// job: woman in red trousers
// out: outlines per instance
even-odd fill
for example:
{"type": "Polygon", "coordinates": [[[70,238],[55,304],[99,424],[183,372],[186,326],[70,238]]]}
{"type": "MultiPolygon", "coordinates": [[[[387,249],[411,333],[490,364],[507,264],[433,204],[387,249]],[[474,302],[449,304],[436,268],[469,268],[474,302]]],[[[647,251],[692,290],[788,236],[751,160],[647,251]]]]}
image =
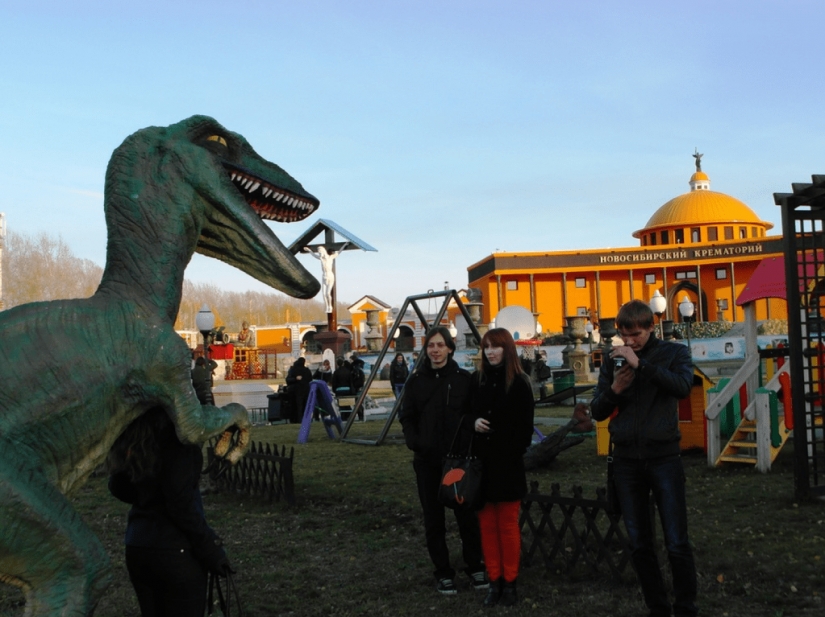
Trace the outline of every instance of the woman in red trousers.
{"type": "Polygon", "coordinates": [[[519,572],[521,537],[518,520],[521,501],[528,491],[522,455],[530,444],[533,430],[534,401],[529,379],[522,369],[513,338],[504,328],[494,328],[485,334],[481,343],[483,354],[481,369],[474,375],[470,411],[473,417],[476,436],[474,449],[483,460],[483,487],[484,505],[478,514],[485,563],[490,583],[488,594],[484,601],[484,606],[512,606],[517,602],[516,583],[519,572]]]}

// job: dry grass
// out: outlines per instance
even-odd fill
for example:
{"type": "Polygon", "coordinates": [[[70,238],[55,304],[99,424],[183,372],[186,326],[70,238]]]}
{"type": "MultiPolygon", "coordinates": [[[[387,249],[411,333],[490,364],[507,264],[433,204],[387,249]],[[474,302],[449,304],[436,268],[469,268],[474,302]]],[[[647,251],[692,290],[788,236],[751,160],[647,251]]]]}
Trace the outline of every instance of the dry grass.
{"type": "MultiPolygon", "coordinates": [[[[363,446],[331,442],[316,424],[308,444],[295,447],[295,479],[299,505],[294,509],[227,494],[206,496],[208,519],[224,538],[236,569],[241,592],[249,617],[281,615],[482,615],[481,594],[472,592],[466,579],[459,580],[459,595],[442,598],[435,592],[424,541],[409,452],[401,445],[363,446]]],[[[791,445],[782,454],[772,473],[763,476],[749,469],[708,470],[701,454],[686,455],[691,533],[696,549],[702,614],[725,617],[781,617],[825,614],[825,569],[825,509],[822,504],[794,503],[791,445]]],[[[613,616],[646,615],[635,584],[614,585],[605,575],[571,578],[536,565],[524,569],[520,578],[521,602],[510,615],[613,616]]],[[[98,617],[125,617],[139,615],[123,565],[122,544],[126,507],[107,495],[104,476],[91,479],[74,503],[102,539],[112,558],[114,583],[96,611],[98,617]]],[[[574,484],[582,485],[587,497],[604,483],[604,461],[596,456],[593,439],[564,452],[549,468],[530,474],[546,492],[554,481],[567,493],[574,484]]],[[[255,428],[254,439],[288,445],[296,442],[297,425],[255,428]]],[[[8,587],[0,587],[0,615],[22,615],[19,592],[8,587]]],[[[378,435],[381,423],[353,424],[353,435],[378,435]]],[[[448,540],[458,560],[460,543],[454,532],[448,540]]]]}

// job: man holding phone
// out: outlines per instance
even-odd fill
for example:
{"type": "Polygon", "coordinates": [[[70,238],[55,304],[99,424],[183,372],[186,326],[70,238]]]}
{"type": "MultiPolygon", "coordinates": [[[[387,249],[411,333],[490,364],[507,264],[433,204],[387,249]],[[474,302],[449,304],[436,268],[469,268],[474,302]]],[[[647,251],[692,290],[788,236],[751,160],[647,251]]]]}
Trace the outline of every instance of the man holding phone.
{"type": "Polygon", "coordinates": [[[697,588],[696,570],[691,546],[688,539],[685,476],[680,455],[680,438],[678,415],[678,401],[689,396],[693,380],[692,360],[688,348],[681,344],[657,339],[654,334],[653,314],[648,304],[635,299],[620,308],[615,324],[625,345],[614,348],[610,361],[602,364],[598,384],[590,407],[594,420],[603,420],[618,412],[610,421],[609,428],[613,445],[613,474],[615,489],[630,543],[632,562],[638,576],[650,617],[693,617],[699,613],[695,603],[697,588]],[[663,535],[671,566],[675,601],[671,607],[656,555],[649,501],[652,492],[662,521],[663,535]]]}

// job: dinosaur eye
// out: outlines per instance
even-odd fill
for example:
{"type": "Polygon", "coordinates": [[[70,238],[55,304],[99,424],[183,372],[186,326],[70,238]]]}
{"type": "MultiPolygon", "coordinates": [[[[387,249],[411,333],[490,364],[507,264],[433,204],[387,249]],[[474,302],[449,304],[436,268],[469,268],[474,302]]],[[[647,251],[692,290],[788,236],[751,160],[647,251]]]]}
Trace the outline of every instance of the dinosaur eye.
{"type": "Polygon", "coordinates": [[[207,138],[207,141],[216,142],[225,147],[227,147],[227,144],[226,140],[222,137],[218,135],[212,135],[207,138]]]}

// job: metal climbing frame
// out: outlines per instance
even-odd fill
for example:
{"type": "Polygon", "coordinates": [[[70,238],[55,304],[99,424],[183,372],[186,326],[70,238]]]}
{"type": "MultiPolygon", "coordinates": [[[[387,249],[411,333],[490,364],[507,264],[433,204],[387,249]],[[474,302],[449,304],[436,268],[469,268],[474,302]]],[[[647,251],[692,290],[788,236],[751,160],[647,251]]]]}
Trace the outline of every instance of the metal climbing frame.
{"type": "Polygon", "coordinates": [[[798,499],[825,495],[825,384],[825,322],[823,318],[825,285],[825,175],[813,175],[811,183],[792,183],[793,193],[774,193],[775,203],[782,208],[790,354],[794,426],[795,478],[795,492],[798,499]]]}
{"type": "MultiPolygon", "coordinates": [[[[466,307],[455,290],[446,290],[407,297],[399,312],[399,316],[388,333],[386,340],[361,391],[345,426],[340,439],[345,442],[366,445],[381,445],[387,437],[391,426],[403,401],[404,391],[398,396],[379,436],[374,439],[355,439],[347,436],[351,426],[357,415],[355,411],[363,405],[372,382],[380,371],[381,363],[386,355],[405,314],[410,306],[414,310],[421,323],[426,326],[425,331],[439,324],[446,313],[451,300],[455,302],[465,319],[468,326],[475,336],[477,342],[481,342],[481,337],[466,307]],[[417,303],[422,300],[430,300],[443,297],[442,305],[433,319],[429,321],[417,303]]],[[[425,353],[420,353],[416,366],[423,361],[425,353]]],[[[410,373],[416,368],[412,366],[410,373]]]]}

